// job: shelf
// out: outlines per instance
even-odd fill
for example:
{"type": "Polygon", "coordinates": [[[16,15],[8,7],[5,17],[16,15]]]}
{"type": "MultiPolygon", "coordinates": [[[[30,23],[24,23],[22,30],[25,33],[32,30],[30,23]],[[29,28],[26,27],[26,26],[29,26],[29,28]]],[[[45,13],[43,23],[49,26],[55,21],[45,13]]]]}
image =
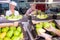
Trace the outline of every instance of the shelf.
{"type": "Polygon", "coordinates": [[[11,1],[9,0],[0,0],[0,3],[9,3],[11,1]]]}
{"type": "Polygon", "coordinates": [[[60,2],[25,2],[27,3],[31,3],[42,4],[56,4],[54,3],[59,4],[60,2]]]}

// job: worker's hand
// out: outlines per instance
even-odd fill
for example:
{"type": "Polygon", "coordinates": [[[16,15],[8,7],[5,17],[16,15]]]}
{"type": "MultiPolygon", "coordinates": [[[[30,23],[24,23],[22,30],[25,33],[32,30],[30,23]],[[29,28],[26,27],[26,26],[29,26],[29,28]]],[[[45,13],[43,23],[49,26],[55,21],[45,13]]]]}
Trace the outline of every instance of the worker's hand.
{"type": "Polygon", "coordinates": [[[29,14],[29,16],[32,16],[32,14],[29,14]]]}
{"type": "Polygon", "coordinates": [[[4,15],[1,15],[1,17],[4,17],[4,15]]]}
{"type": "Polygon", "coordinates": [[[14,26],[18,26],[18,22],[14,22],[14,26]]]}
{"type": "Polygon", "coordinates": [[[44,28],[48,31],[52,31],[52,32],[56,30],[56,28],[54,28],[51,24],[49,28],[44,28]]]}
{"type": "Polygon", "coordinates": [[[32,20],[32,23],[35,24],[40,23],[40,21],[36,21],[32,20]]]}
{"type": "Polygon", "coordinates": [[[48,38],[52,38],[52,36],[46,33],[41,33],[40,36],[46,38],[44,39],[48,38]]]}

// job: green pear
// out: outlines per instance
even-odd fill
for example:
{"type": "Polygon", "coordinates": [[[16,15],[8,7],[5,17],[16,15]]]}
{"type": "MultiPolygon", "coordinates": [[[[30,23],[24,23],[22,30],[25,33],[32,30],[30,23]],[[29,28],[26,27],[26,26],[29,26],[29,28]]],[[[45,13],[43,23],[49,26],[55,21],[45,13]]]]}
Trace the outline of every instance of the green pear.
{"type": "Polygon", "coordinates": [[[40,15],[37,15],[37,18],[40,18],[40,15]]]}
{"type": "Polygon", "coordinates": [[[11,16],[5,16],[5,18],[9,20],[12,19],[22,19],[22,15],[15,16],[13,13],[11,16]]]}
{"type": "Polygon", "coordinates": [[[20,40],[20,38],[16,36],[14,36],[13,35],[12,40],[20,40]]]}
{"type": "Polygon", "coordinates": [[[38,23],[40,24],[36,24],[36,28],[42,28],[43,26],[43,22],[38,23]]]}
{"type": "Polygon", "coordinates": [[[4,27],[8,30],[9,30],[9,27],[4,27]]]}
{"type": "Polygon", "coordinates": [[[9,29],[9,27],[4,27],[6,28],[2,28],[2,32],[7,32],[9,29]]]}
{"type": "Polygon", "coordinates": [[[42,13],[41,12],[41,10],[38,10],[38,14],[42,13]]]}
{"type": "Polygon", "coordinates": [[[18,28],[17,26],[17,31],[21,32],[22,31],[20,25],[18,28]]]}
{"type": "Polygon", "coordinates": [[[23,39],[24,37],[23,33],[20,33],[19,38],[23,39]]]}
{"type": "Polygon", "coordinates": [[[16,19],[22,19],[22,15],[20,15],[16,17],[18,18],[16,19]]]}
{"type": "Polygon", "coordinates": [[[17,19],[17,16],[14,16],[13,19],[17,19]]]}
{"type": "Polygon", "coordinates": [[[51,22],[49,23],[55,28],[56,28],[55,25],[56,27],[55,23],[51,22]]]}
{"type": "Polygon", "coordinates": [[[15,26],[11,26],[10,29],[11,30],[15,31],[16,29],[16,27],[15,26]]]}
{"type": "Polygon", "coordinates": [[[20,33],[20,32],[16,30],[14,33],[14,36],[18,36],[20,33]]]}
{"type": "Polygon", "coordinates": [[[40,15],[40,19],[45,19],[45,15],[41,14],[43,15],[40,15]]]}
{"type": "Polygon", "coordinates": [[[0,29],[0,34],[1,32],[1,27],[0,29]]]}
{"type": "Polygon", "coordinates": [[[15,15],[13,14],[12,14],[10,17],[11,17],[12,20],[15,15]]]}
{"type": "Polygon", "coordinates": [[[44,28],[49,28],[50,27],[50,23],[48,22],[44,22],[44,28]]]}
{"type": "Polygon", "coordinates": [[[49,15],[45,14],[45,18],[48,18],[48,16],[49,15]]]}
{"type": "Polygon", "coordinates": [[[6,36],[10,38],[10,36],[11,38],[13,34],[13,30],[11,30],[7,32],[6,36]]]}
{"type": "Polygon", "coordinates": [[[12,17],[8,17],[8,21],[10,19],[12,19],[12,17]]]}
{"type": "Polygon", "coordinates": [[[5,16],[6,19],[10,18],[8,17],[10,16],[5,16]]]}

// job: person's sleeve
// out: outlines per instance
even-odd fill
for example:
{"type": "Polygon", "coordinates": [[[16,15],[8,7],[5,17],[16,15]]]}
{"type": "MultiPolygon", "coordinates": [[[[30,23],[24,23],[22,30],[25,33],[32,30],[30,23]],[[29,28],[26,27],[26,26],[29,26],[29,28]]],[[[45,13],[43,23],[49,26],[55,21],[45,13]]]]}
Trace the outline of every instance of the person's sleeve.
{"type": "Polygon", "coordinates": [[[15,15],[19,15],[19,12],[17,10],[15,15]]]}
{"type": "Polygon", "coordinates": [[[9,16],[9,12],[7,10],[6,12],[6,16],[9,16]]]}
{"type": "Polygon", "coordinates": [[[27,10],[26,14],[30,13],[29,12],[29,10],[27,10]]]}
{"type": "Polygon", "coordinates": [[[25,15],[28,15],[30,13],[31,9],[28,9],[25,15]]]}

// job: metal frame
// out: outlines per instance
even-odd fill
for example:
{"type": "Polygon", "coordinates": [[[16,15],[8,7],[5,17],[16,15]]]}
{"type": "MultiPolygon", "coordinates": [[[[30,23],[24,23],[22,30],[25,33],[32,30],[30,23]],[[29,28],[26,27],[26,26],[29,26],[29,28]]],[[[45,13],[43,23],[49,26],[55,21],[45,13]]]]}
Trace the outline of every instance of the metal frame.
{"type": "MultiPolygon", "coordinates": [[[[52,2],[48,2],[48,0],[45,0],[45,2],[36,2],[36,0],[33,1],[37,4],[51,4],[60,3],[60,1],[58,2],[59,1],[55,2],[54,1],[52,2]]],[[[26,3],[32,3],[34,2],[29,2],[26,0],[26,3]]]]}

